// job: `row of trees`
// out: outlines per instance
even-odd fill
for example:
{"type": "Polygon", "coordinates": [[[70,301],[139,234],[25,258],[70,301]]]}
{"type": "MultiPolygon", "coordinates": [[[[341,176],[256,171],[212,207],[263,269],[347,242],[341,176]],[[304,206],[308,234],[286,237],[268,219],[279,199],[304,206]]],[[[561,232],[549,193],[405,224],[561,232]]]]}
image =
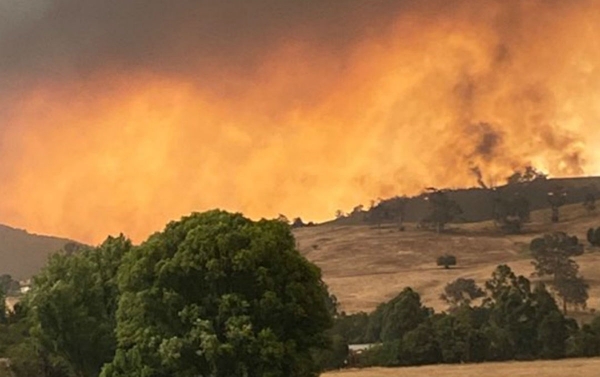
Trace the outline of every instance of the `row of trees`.
{"type": "Polygon", "coordinates": [[[335,322],[334,333],[346,342],[376,344],[359,358],[358,364],[362,366],[401,366],[430,364],[514,360],[553,359],[571,356],[575,357],[600,355],[600,318],[595,319],[591,325],[578,326],[577,322],[564,316],[551,294],[543,283],[533,284],[523,276],[516,276],[507,265],[500,265],[481,289],[470,279],[460,279],[448,285],[442,297],[449,303],[449,309],[442,313],[435,313],[433,309],[424,306],[416,292],[408,287],[389,302],[382,304],[371,314],[361,313],[350,315],[340,315],[335,322]],[[481,303],[476,306],[471,305],[477,299],[481,303]]]}
{"type": "Polygon", "coordinates": [[[322,351],[328,344],[327,329],[331,326],[335,302],[328,294],[318,269],[299,254],[289,226],[276,220],[254,222],[238,214],[212,211],[193,215],[167,225],[164,231],[153,235],[139,246],[133,246],[125,236],[109,237],[101,246],[54,254],[40,274],[34,278],[33,288],[0,326],[0,353],[11,360],[11,369],[17,376],[76,377],[242,376],[299,377],[315,376],[319,373],[322,351]]]}
{"type": "MultiPolygon", "coordinates": [[[[493,361],[516,359],[560,358],[570,356],[600,356],[600,317],[590,326],[579,327],[575,321],[567,318],[568,308],[585,308],[588,297],[588,285],[580,274],[578,265],[573,258],[583,254],[584,248],[577,238],[562,232],[556,232],[533,239],[530,244],[532,262],[538,282],[534,284],[523,276],[516,276],[507,265],[499,265],[482,289],[472,279],[460,278],[446,285],[440,298],[448,304],[447,312],[436,314],[433,310],[422,305],[419,295],[409,287],[390,301],[381,305],[371,314],[361,313],[347,316],[343,314],[336,319],[334,335],[348,343],[372,343],[378,345],[363,354],[358,362],[364,366],[391,366],[442,363],[493,361]]],[[[448,266],[456,262],[453,257],[446,255],[438,259],[438,265],[448,266]]]]}
{"type": "MultiPolygon", "coordinates": [[[[497,227],[509,233],[517,233],[521,232],[523,225],[530,221],[531,207],[529,200],[518,192],[511,196],[503,196],[498,191],[493,191],[493,219],[497,227]]],[[[438,232],[442,230],[446,224],[452,222],[462,213],[462,209],[454,200],[450,199],[445,191],[430,189],[425,199],[431,203],[431,207],[430,214],[426,217],[425,222],[434,224],[438,232]]],[[[547,199],[551,209],[551,218],[552,222],[556,223],[560,221],[560,208],[567,203],[567,193],[562,187],[557,187],[554,191],[548,192],[547,199]]],[[[589,192],[586,196],[583,206],[589,212],[595,211],[596,207],[596,196],[593,192],[589,192]]]]}
{"type": "Polygon", "coordinates": [[[388,200],[377,199],[377,201],[372,200],[368,208],[363,205],[358,205],[353,208],[351,212],[347,213],[341,210],[336,211],[335,215],[336,219],[340,219],[349,217],[370,223],[375,224],[379,227],[384,223],[388,223],[393,222],[397,223],[399,228],[403,231],[403,225],[405,218],[406,209],[408,202],[408,198],[404,196],[402,197],[397,196],[388,200]]]}
{"type": "MultiPolygon", "coordinates": [[[[533,239],[530,244],[530,252],[533,259],[532,263],[535,269],[534,276],[543,279],[548,283],[562,303],[563,311],[566,315],[568,306],[578,309],[585,309],[588,296],[589,286],[579,272],[579,266],[573,258],[584,254],[584,247],[576,236],[570,236],[563,232],[553,232],[533,239]]],[[[472,286],[473,280],[460,279],[447,287],[447,291],[443,297],[458,297],[451,292],[468,293],[472,299],[477,298],[477,290],[472,286]]],[[[452,255],[446,254],[437,258],[437,265],[447,269],[457,264],[457,258],[452,255]]]]}
{"type": "Polygon", "coordinates": [[[343,366],[348,352],[348,343],[371,342],[381,344],[366,354],[363,364],[399,365],[576,356],[600,353],[600,339],[593,328],[581,328],[565,317],[567,307],[583,306],[587,298],[587,287],[573,258],[584,251],[578,240],[565,234],[553,234],[532,241],[531,248],[537,273],[562,301],[563,314],[544,284],[533,285],[524,277],[515,275],[507,266],[499,266],[482,290],[470,279],[459,280],[446,287],[443,297],[449,304],[448,312],[438,314],[423,306],[417,293],[408,289],[370,314],[345,315],[337,313],[337,301],[328,292],[318,269],[299,254],[289,225],[277,220],[253,222],[238,214],[212,211],[193,215],[167,225],[164,231],[153,235],[139,246],[134,246],[125,236],[111,237],[97,247],[69,246],[67,250],[53,255],[41,273],[34,278],[33,287],[13,311],[0,317],[0,357],[10,358],[11,371],[18,376],[74,377],[193,376],[316,376],[321,369],[343,366]]]}
{"type": "MultiPolygon", "coordinates": [[[[530,222],[531,205],[528,199],[518,191],[511,195],[502,194],[500,190],[485,188],[490,193],[493,206],[492,218],[498,228],[508,233],[520,233],[525,223],[530,222]]],[[[457,220],[463,213],[461,206],[449,196],[450,190],[441,190],[434,188],[428,188],[423,194],[423,198],[430,204],[429,212],[422,220],[419,226],[442,232],[447,224],[457,220]]],[[[397,221],[402,229],[409,200],[405,197],[398,197],[383,201],[372,202],[370,207],[366,210],[362,205],[356,206],[351,213],[345,214],[341,211],[337,211],[336,218],[342,218],[348,216],[379,225],[384,222],[390,222],[397,221]]],[[[551,191],[547,193],[547,201],[551,210],[551,220],[556,223],[560,221],[560,208],[567,203],[567,192],[562,186],[557,186],[551,191]]],[[[523,172],[518,172],[509,180],[510,184],[520,184],[546,178],[546,177],[534,169],[527,169],[523,172]]],[[[583,203],[583,207],[590,213],[596,210],[596,188],[590,188],[583,203]]]]}
{"type": "MultiPolygon", "coordinates": [[[[523,224],[530,220],[530,203],[526,198],[518,193],[511,197],[502,196],[499,192],[493,191],[493,219],[497,227],[509,233],[518,233],[521,231],[523,224]]],[[[423,219],[422,223],[427,227],[435,229],[438,233],[443,231],[446,225],[456,220],[463,212],[459,204],[448,195],[448,191],[431,188],[425,193],[425,198],[430,204],[430,212],[428,216],[423,219]]]]}

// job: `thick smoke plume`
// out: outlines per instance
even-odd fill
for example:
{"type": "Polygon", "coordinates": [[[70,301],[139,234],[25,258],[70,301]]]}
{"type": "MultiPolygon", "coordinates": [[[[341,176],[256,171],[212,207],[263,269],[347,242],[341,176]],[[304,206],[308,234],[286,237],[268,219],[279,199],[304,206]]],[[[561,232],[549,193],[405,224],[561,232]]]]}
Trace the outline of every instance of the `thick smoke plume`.
{"type": "Polygon", "coordinates": [[[168,221],[190,211],[218,207],[242,211],[251,216],[273,217],[280,213],[316,220],[332,217],[336,209],[346,209],[374,198],[420,192],[425,186],[467,186],[499,183],[514,170],[530,164],[555,176],[600,173],[600,1],[518,0],[396,0],[384,1],[176,0],[81,1],[71,0],[0,0],[0,221],[39,232],[59,234],[97,243],[107,234],[122,231],[139,240],[168,221]]]}

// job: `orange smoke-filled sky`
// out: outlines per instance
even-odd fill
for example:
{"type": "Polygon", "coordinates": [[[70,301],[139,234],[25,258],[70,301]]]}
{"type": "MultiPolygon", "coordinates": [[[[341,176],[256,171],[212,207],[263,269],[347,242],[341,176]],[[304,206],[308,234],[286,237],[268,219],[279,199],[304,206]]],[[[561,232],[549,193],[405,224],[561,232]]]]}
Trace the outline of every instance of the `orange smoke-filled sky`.
{"type": "Polygon", "coordinates": [[[555,176],[600,174],[600,1],[518,0],[469,1],[465,0],[319,1],[286,2],[273,0],[191,1],[132,0],[125,2],[58,0],[0,1],[0,222],[35,232],[61,235],[96,244],[109,234],[123,232],[138,241],[180,215],[216,207],[243,212],[252,217],[274,217],[280,213],[317,221],[331,218],[337,209],[347,209],[375,198],[418,193],[428,186],[472,187],[477,181],[471,170],[479,167],[486,182],[499,184],[514,170],[531,164],[555,176]]]}

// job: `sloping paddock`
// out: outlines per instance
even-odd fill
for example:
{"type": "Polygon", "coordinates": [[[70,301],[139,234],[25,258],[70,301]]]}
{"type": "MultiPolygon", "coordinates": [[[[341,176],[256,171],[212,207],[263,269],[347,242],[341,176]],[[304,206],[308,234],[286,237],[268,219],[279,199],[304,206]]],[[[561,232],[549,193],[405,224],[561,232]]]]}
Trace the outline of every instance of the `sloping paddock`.
{"type": "Polygon", "coordinates": [[[511,362],[501,363],[488,363],[464,365],[441,365],[420,367],[398,368],[388,368],[356,369],[325,373],[322,377],[448,377],[573,377],[600,377],[600,359],[567,359],[558,361],[511,362]]]}

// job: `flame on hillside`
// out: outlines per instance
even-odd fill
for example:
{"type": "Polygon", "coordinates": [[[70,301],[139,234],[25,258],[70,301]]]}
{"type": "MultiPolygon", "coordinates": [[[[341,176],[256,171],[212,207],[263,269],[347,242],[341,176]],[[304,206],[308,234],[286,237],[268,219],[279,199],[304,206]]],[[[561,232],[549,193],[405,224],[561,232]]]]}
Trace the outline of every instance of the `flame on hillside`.
{"type": "MultiPolygon", "coordinates": [[[[353,11],[307,5],[307,17],[269,24],[252,41],[252,46],[206,47],[189,35],[195,21],[185,17],[181,27],[165,30],[166,37],[144,53],[136,50],[142,37],[129,37],[126,58],[113,52],[91,58],[75,48],[59,56],[50,55],[47,70],[30,54],[17,54],[17,64],[0,60],[0,67],[9,73],[0,92],[2,202],[0,206],[0,220],[38,232],[59,234],[90,242],[99,242],[109,233],[124,232],[138,241],[182,213],[216,207],[239,211],[253,217],[272,217],[284,213],[314,220],[330,219],[338,208],[351,208],[374,198],[418,193],[428,186],[473,186],[480,178],[488,184],[500,183],[515,170],[531,164],[555,177],[600,173],[600,3],[596,1],[565,2],[548,0],[471,2],[466,1],[384,1],[362,12],[357,1],[353,11]],[[342,16],[352,21],[352,25],[334,27],[342,16]]],[[[75,1],[56,1],[57,12],[71,9],[75,1]]],[[[8,35],[0,46],[20,49],[8,35]]],[[[244,26],[236,17],[241,35],[227,35],[222,38],[243,38],[244,26]]]]}

